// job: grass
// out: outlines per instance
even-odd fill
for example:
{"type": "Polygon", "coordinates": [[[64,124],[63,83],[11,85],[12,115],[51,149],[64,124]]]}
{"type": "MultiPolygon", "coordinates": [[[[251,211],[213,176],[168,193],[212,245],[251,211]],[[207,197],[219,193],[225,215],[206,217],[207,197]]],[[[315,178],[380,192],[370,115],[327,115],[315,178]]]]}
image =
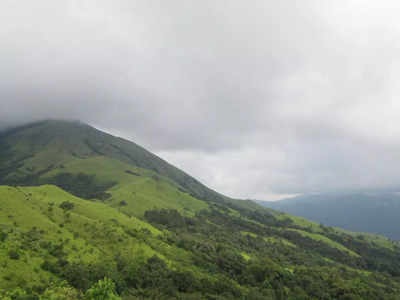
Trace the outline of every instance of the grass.
{"type": "Polygon", "coordinates": [[[135,167],[121,161],[102,156],[96,156],[85,159],[74,159],[63,165],[63,168],[58,168],[51,171],[43,177],[48,178],[57,174],[65,172],[76,174],[83,172],[90,175],[95,175],[97,180],[103,183],[112,181],[118,183],[108,191],[113,196],[107,202],[112,206],[129,215],[136,216],[142,216],[146,210],[157,208],[163,208],[176,209],[185,215],[192,216],[198,211],[209,208],[207,203],[191,196],[176,184],[170,180],[151,171],[135,167]],[[124,205],[120,205],[123,200],[124,205]]]}
{"type": "Polygon", "coordinates": [[[162,233],[149,224],[135,217],[129,217],[116,209],[103,203],[84,200],[73,196],[54,186],[47,185],[36,187],[14,187],[0,186],[1,203],[0,212],[0,230],[8,234],[6,240],[0,244],[0,288],[9,289],[20,285],[27,286],[39,285],[55,277],[39,267],[49,255],[47,250],[42,247],[39,242],[31,241],[32,237],[36,235],[40,236],[40,241],[50,241],[53,245],[62,244],[69,261],[82,261],[88,263],[102,262],[105,257],[112,257],[117,253],[121,253],[126,257],[147,259],[155,254],[169,262],[177,261],[189,263],[188,256],[183,250],[167,245],[156,237],[162,233]],[[73,203],[73,208],[67,212],[60,208],[60,204],[66,201],[73,203]],[[15,250],[19,255],[19,259],[11,259],[8,254],[10,250],[15,250]],[[134,236],[132,236],[129,232],[133,232],[134,236]],[[179,256],[179,260],[173,258],[179,256]]]}
{"type": "Polygon", "coordinates": [[[341,244],[334,241],[320,234],[314,233],[312,233],[305,231],[297,229],[290,228],[286,230],[294,231],[302,235],[302,236],[310,238],[314,240],[322,242],[333,248],[346,252],[350,255],[355,257],[359,257],[359,255],[353,251],[350,250],[345,247],[341,244]]]}
{"type": "Polygon", "coordinates": [[[297,247],[296,245],[288,240],[281,237],[277,237],[272,236],[268,237],[264,237],[264,240],[269,243],[274,244],[278,244],[282,243],[283,245],[295,248],[297,247]]]}
{"type": "Polygon", "coordinates": [[[348,234],[356,238],[361,239],[368,242],[373,245],[377,247],[381,247],[394,251],[400,247],[400,242],[393,240],[390,239],[384,236],[370,233],[353,232],[349,231],[336,227],[334,227],[334,230],[339,234],[348,234]]]}
{"type": "Polygon", "coordinates": [[[241,231],[241,234],[247,236],[249,236],[255,238],[257,237],[257,234],[250,232],[245,231],[241,231]]]}
{"type": "MultiPolygon", "coordinates": [[[[270,244],[280,244],[294,248],[298,247],[293,243],[286,239],[282,237],[270,236],[267,237],[263,237],[263,240],[266,242],[270,244]]],[[[241,231],[241,234],[245,236],[250,236],[254,238],[257,238],[258,235],[254,233],[245,231],[241,231]]]]}
{"type": "Polygon", "coordinates": [[[301,217],[291,215],[284,213],[278,213],[280,214],[275,214],[275,217],[280,220],[289,220],[293,223],[292,224],[310,231],[317,232],[322,232],[320,225],[316,223],[301,217]]]}
{"type": "Polygon", "coordinates": [[[251,258],[251,256],[244,252],[239,253],[241,254],[241,256],[245,259],[243,260],[249,261],[251,258]]]}

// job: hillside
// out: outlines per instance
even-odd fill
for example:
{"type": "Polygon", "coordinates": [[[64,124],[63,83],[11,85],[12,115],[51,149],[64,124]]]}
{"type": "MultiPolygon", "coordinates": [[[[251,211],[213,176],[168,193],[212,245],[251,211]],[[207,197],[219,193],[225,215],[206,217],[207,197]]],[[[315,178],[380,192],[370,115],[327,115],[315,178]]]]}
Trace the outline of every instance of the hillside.
{"type": "Polygon", "coordinates": [[[383,237],[353,233],[325,226],[259,206],[252,202],[231,199],[209,189],[193,178],[137,145],[128,141],[106,134],[82,123],[61,121],[44,121],[2,132],[0,140],[0,299],[126,299],[397,299],[400,292],[400,245],[383,237]],[[108,297],[98,298],[99,291],[107,291],[108,297]]]}
{"type": "MultiPolygon", "coordinates": [[[[94,157],[105,157],[144,169],[149,170],[171,179],[200,199],[222,201],[225,197],[209,189],[193,178],[137,145],[124,139],[118,138],[97,130],[83,123],[63,121],[43,121],[6,131],[0,137],[1,156],[0,183],[26,183],[27,177],[37,177],[52,170],[54,174],[57,170],[70,163],[94,157]]],[[[97,170],[97,161],[94,166],[97,170]]]]}
{"type": "Polygon", "coordinates": [[[392,192],[385,192],[363,193],[360,192],[356,193],[330,193],[314,195],[304,195],[289,199],[285,199],[274,202],[258,202],[259,204],[291,214],[303,217],[326,225],[339,227],[358,232],[367,232],[377,234],[381,234],[393,239],[400,241],[400,223],[399,219],[400,211],[400,194],[392,192]]]}

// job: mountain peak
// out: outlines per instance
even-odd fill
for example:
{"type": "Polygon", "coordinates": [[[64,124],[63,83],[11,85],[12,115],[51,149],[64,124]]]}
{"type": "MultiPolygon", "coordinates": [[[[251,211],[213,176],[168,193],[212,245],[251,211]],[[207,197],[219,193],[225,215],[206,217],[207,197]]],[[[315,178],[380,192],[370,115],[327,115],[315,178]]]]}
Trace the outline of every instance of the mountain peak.
{"type": "Polygon", "coordinates": [[[135,143],[108,134],[80,121],[72,120],[44,120],[13,128],[6,131],[1,135],[0,146],[0,183],[9,183],[10,178],[18,184],[23,184],[26,177],[37,176],[43,176],[54,168],[72,163],[79,164],[90,158],[101,157],[120,162],[150,171],[170,179],[192,194],[201,199],[217,201],[225,201],[227,198],[206,187],[195,179],[135,143]]]}

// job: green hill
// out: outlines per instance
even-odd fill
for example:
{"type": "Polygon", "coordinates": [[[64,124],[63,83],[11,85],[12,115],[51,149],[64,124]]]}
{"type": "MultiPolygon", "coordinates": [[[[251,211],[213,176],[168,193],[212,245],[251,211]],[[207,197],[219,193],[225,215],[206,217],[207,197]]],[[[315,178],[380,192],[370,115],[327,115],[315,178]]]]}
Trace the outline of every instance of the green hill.
{"type": "Polygon", "coordinates": [[[259,206],[252,202],[231,199],[209,189],[193,178],[137,145],[128,141],[106,134],[80,122],[44,121],[2,132],[0,136],[0,299],[126,299],[400,299],[400,245],[385,238],[353,233],[321,225],[259,206]],[[101,298],[94,296],[100,290],[107,290],[108,296],[101,298]]]}
{"type": "MultiPolygon", "coordinates": [[[[42,121],[4,132],[1,136],[1,159],[0,180],[4,183],[25,183],[46,173],[50,170],[61,169],[71,163],[75,162],[74,171],[88,171],[84,168],[80,170],[76,165],[89,158],[100,157],[117,160],[127,165],[148,170],[170,179],[175,182],[198,198],[204,200],[223,201],[225,197],[209,189],[193,178],[156,156],[137,145],[124,139],[118,138],[97,130],[87,125],[78,122],[58,121],[42,121]]],[[[92,167],[91,172],[97,173],[102,166],[97,167],[96,162],[92,167]]],[[[122,169],[118,171],[126,171],[122,169]]]]}

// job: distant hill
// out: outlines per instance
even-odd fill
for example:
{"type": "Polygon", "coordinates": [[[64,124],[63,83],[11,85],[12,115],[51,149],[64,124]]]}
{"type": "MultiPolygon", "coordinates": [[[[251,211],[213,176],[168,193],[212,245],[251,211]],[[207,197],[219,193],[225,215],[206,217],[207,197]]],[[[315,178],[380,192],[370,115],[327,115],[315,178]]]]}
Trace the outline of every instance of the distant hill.
{"type": "Polygon", "coordinates": [[[332,193],[308,195],[304,195],[293,198],[280,200],[275,202],[268,202],[258,201],[259,204],[291,214],[303,217],[325,225],[341,227],[353,231],[374,233],[381,234],[396,240],[400,240],[400,194],[392,192],[377,192],[363,193],[359,192],[357,193],[332,193]]]}
{"type": "Polygon", "coordinates": [[[325,226],[246,201],[226,197],[208,188],[192,177],[136,144],[100,131],[86,124],[66,121],[43,121],[3,131],[0,136],[0,299],[10,300],[141,299],[287,299],[292,300],[323,299],[398,299],[400,292],[400,244],[378,235],[360,234],[325,226]]]}

